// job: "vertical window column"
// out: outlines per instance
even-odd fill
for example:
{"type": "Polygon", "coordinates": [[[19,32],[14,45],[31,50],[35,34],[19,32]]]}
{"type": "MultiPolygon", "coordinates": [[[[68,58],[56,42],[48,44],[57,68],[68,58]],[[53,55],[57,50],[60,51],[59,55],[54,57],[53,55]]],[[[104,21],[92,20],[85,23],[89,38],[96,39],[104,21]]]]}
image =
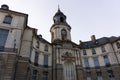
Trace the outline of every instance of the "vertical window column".
{"type": "Polygon", "coordinates": [[[88,58],[84,58],[84,64],[86,69],[89,69],[90,68],[88,58]]]}
{"type": "Polygon", "coordinates": [[[33,70],[32,80],[37,80],[38,76],[38,71],[37,70],[33,70]]]}
{"type": "Polygon", "coordinates": [[[4,49],[7,38],[9,30],[8,32],[8,30],[0,29],[0,51],[3,51],[4,49]]]}
{"type": "Polygon", "coordinates": [[[43,72],[43,80],[48,80],[48,72],[43,72]]]}
{"type": "Polygon", "coordinates": [[[39,66],[38,65],[39,53],[37,52],[35,52],[35,56],[34,63],[35,66],[39,66]]]}
{"type": "Polygon", "coordinates": [[[91,73],[89,72],[87,72],[87,80],[92,80],[91,73]]]}
{"type": "Polygon", "coordinates": [[[95,57],[94,59],[93,57],[94,63],[95,68],[100,68],[100,65],[97,57],[95,57]]]}
{"type": "Polygon", "coordinates": [[[101,72],[97,72],[97,80],[103,80],[102,75],[102,73],[101,72]]]}
{"type": "Polygon", "coordinates": [[[48,55],[44,55],[44,65],[43,63],[44,67],[48,67],[48,55]]]}
{"type": "Polygon", "coordinates": [[[107,55],[106,55],[104,56],[103,56],[106,67],[109,67],[110,65],[109,59],[107,55]]]}

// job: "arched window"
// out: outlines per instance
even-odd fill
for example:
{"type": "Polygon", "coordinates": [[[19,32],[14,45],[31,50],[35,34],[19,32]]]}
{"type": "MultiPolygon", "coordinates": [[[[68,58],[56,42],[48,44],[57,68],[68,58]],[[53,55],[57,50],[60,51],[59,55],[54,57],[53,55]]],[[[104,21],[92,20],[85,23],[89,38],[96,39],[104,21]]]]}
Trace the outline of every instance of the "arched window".
{"type": "Polygon", "coordinates": [[[11,24],[12,20],[12,16],[8,15],[6,16],[5,17],[3,23],[10,24],[11,24]]]}
{"type": "Polygon", "coordinates": [[[62,28],[61,33],[62,40],[66,40],[67,38],[67,32],[64,28],[63,30],[62,28]]]}

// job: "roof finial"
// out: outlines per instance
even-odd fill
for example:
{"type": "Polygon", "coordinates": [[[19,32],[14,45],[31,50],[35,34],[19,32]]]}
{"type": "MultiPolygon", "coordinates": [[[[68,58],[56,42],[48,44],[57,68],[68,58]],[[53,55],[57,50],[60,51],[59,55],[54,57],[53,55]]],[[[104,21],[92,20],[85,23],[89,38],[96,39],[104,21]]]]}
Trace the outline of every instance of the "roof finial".
{"type": "Polygon", "coordinates": [[[60,8],[58,3],[58,12],[60,12],[60,8]]]}

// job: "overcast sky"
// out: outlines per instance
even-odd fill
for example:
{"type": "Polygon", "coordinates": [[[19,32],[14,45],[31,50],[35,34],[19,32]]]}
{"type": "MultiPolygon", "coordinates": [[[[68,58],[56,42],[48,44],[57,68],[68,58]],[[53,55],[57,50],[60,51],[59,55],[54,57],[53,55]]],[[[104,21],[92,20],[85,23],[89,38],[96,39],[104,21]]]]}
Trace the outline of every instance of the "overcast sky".
{"type": "Polygon", "coordinates": [[[55,13],[56,13],[58,8],[58,3],[60,6],[60,8],[63,13],[67,16],[67,20],[68,24],[72,27],[71,34],[72,41],[76,42],[74,43],[79,43],[79,40],[85,41],[89,41],[91,36],[91,35],[95,34],[97,39],[102,37],[119,36],[120,36],[120,0],[0,0],[0,5],[5,4],[7,4],[8,5],[10,10],[16,11],[28,14],[29,15],[28,20],[28,26],[32,27],[33,28],[37,28],[38,30],[38,34],[42,34],[43,38],[51,42],[51,39],[50,28],[53,23],[53,17],[55,13]]]}

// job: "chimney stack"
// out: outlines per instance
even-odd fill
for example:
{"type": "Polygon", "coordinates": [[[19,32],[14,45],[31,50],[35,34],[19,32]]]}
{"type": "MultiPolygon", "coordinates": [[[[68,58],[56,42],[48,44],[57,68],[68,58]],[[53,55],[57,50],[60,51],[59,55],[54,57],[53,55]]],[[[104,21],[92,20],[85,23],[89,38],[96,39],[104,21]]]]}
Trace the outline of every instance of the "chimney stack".
{"type": "Polygon", "coordinates": [[[95,35],[92,35],[91,37],[91,41],[94,42],[96,41],[95,35]]]}

